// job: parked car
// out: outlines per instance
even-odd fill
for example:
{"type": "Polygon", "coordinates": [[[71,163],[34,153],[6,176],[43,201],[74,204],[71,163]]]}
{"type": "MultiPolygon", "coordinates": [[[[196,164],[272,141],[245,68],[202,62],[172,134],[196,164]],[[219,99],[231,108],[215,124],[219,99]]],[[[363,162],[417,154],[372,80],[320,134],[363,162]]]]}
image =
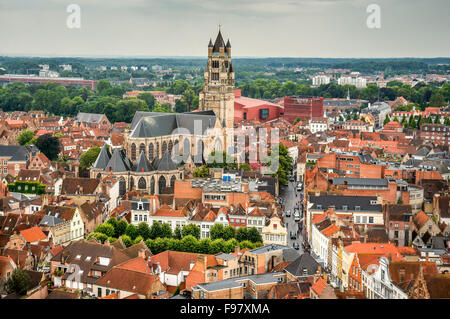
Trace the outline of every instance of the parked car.
{"type": "Polygon", "coordinates": [[[290,234],[290,238],[294,240],[296,239],[296,235],[295,232],[291,231],[290,234]]]}
{"type": "Polygon", "coordinates": [[[302,189],[302,183],[301,182],[297,185],[297,189],[296,189],[299,193],[302,189]]]}
{"type": "Polygon", "coordinates": [[[296,222],[300,221],[300,215],[298,211],[296,211],[294,215],[294,221],[296,222]]]}
{"type": "Polygon", "coordinates": [[[291,217],[291,211],[289,210],[285,212],[285,216],[287,217],[291,217]]]}
{"type": "Polygon", "coordinates": [[[297,250],[299,250],[299,244],[296,242],[293,243],[293,248],[297,250]]]}

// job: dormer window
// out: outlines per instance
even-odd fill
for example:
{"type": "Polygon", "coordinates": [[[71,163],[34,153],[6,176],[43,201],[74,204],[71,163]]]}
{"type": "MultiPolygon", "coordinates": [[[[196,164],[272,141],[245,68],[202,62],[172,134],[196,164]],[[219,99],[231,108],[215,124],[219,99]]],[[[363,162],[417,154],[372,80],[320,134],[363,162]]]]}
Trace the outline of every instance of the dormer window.
{"type": "Polygon", "coordinates": [[[140,202],[138,204],[138,210],[143,210],[143,204],[144,203],[140,202]]]}
{"type": "Polygon", "coordinates": [[[344,211],[348,210],[348,206],[347,205],[343,205],[342,208],[344,211]]]}
{"type": "Polygon", "coordinates": [[[77,255],[76,258],[77,260],[81,259],[81,255],[77,255]]]}

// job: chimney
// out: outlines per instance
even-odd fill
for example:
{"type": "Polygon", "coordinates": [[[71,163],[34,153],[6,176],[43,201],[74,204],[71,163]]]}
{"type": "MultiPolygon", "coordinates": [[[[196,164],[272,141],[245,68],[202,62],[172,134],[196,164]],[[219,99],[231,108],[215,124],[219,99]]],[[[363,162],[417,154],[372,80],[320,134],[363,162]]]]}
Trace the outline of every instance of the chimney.
{"type": "Polygon", "coordinates": [[[200,263],[202,271],[206,271],[207,267],[207,256],[202,254],[198,254],[197,257],[197,262],[200,263]]]}
{"type": "Polygon", "coordinates": [[[240,247],[239,246],[235,246],[234,253],[238,255],[240,252],[240,247]]]}
{"type": "Polygon", "coordinates": [[[138,257],[145,259],[145,251],[144,249],[140,249],[138,252],[138,257]]]}
{"type": "Polygon", "coordinates": [[[110,244],[109,240],[105,240],[104,245],[109,247],[110,245],[110,244]]]}

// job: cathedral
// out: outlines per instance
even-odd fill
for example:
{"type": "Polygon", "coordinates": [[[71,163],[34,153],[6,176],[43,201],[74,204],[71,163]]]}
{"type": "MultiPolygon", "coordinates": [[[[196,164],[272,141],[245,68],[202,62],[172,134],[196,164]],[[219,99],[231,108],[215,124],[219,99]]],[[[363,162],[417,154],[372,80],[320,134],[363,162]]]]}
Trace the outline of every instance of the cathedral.
{"type": "Polygon", "coordinates": [[[226,145],[231,146],[233,141],[227,143],[227,139],[219,136],[226,128],[233,128],[234,118],[234,73],[231,61],[231,45],[229,39],[225,45],[220,30],[214,44],[210,41],[208,47],[208,60],[204,74],[205,83],[202,91],[199,96],[199,110],[192,112],[182,113],[136,112],[129,128],[125,133],[125,141],[122,149],[114,149],[112,154],[105,145],[90,170],[91,178],[101,178],[105,176],[113,176],[119,179],[119,192],[121,196],[130,190],[139,190],[150,195],[161,194],[166,187],[173,187],[175,181],[184,178],[184,170],[187,166],[192,169],[203,162],[213,150],[225,150],[226,145]],[[186,155],[181,163],[173,160],[173,154],[186,155]]]}
{"type": "Polygon", "coordinates": [[[213,45],[211,38],[208,47],[208,61],[204,73],[204,86],[199,95],[199,109],[203,111],[210,110],[214,112],[223,128],[232,128],[234,121],[234,99],[235,95],[234,88],[234,83],[235,77],[233,67],[231,60],[231,45],[229,39],[225,45],[220,29],[216,39],[213,45]]]}

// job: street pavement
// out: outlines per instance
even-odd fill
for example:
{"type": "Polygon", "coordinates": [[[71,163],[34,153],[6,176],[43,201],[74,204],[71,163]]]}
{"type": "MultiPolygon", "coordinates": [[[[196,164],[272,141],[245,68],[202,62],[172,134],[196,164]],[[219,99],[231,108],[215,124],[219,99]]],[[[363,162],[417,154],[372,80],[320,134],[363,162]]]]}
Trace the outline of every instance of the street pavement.
{"type": "MultiPolygon", "coordinates": [[[[280,191],[280,197],[284,199],[283,206],[283,214],[285,223],[285,227],[287,227],[288,232],[288,245],[292,248],[295,241],[299,244],[299,248],[298,253],[303,254],[304,252],[302,242],[303,244],[303,236],[302,232],[299,232],[299,228],[300,222],[295,222],[294,219],[295,206],[300,200],[301,192],[296,192],[296,187],[297,183],[289,181],[288,186],[283,187],[280,191]],[[290,239],[290,233],[291,231],[295,232],[296,236],[295,240],[290,239]],[[288,210],[292,211],[290,217],[286,217],[284,213],[288,210]]],[[[300,215],[302,218],[302,212],[300,209],[300,215]]]]}

